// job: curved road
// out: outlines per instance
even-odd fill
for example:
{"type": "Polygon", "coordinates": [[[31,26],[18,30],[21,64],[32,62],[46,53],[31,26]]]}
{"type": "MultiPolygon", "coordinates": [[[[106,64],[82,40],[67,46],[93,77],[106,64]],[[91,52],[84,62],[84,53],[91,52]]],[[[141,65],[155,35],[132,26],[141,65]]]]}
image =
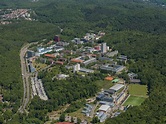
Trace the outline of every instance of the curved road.
{"type": "Polygon", "coordinates": [[[29,78],[30,74],[27,72],[26,68],[27,68],[25,56],[28,48],[31,44],[26,44],[25,46],[21,48],[20,53],[21,66],[22,76],[24,91],[22,103],[19,109],[17,110],[21,113],[27,112],[26,107],[30,99],[30,93],[29,82],[29,78]]]}

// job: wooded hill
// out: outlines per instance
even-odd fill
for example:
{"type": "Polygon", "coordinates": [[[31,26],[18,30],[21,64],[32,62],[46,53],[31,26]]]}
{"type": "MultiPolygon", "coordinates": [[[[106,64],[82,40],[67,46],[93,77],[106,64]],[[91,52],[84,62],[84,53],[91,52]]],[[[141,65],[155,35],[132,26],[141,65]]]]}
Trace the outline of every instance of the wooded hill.
{"type": "MultiPolygon", "coordinates": [[[[123,114],[116,118],[107,120],[106,124],[127,123],[131,124],[135,123],[142,124],[147,123],[151,124],[156,123],[166,123],[166,117],[165,113],[166,109],[166,94],[165,90],[166,82],[165,84],[166,76],[166,53],[165,49],[166,45],[166,8],[153,4],[144,2],[129,0],[61,0],[51,0],[47,2],[42,0],[37,3],[27,3],[27,1],[21,2],[18,1],[14,3],[10,1],[8,2],[2,0],[0,6],[2,8],[16,7],[25,8],[31,8],[37,13],[34,17],[39,21],[33,22],[22,21],[4,26],[0,25],[0,76],[1,74],[0,81],[1,91],[4,95],[4,100],[10,101],[12,103],[8,105],[0,104],[1,115],[0,118],[0,123],[4,121],[10,120],[12,115],[12,121],[7,122],[12,124],[17,123],[33,123],[37,124],[44,123],[48,118],[45,117],[47,112],[53,110],[63,104],[81,98],[79,97],[66,97],[64,102],[51,101],[45,102],[40,101],[41,104],[37,104],[40,100],[36,97],[30,104],[31,109],[28,116],[15,114],[19,106],[21,98],[22,98],[23,90],[21,78],[19,55],[19,51],[24,43],[29,42],[37,41],[44,38],[51,39],[54,35],[59,33],[57,26],[59,26],[64,29],[61,36],[64,40],[68,40],[74,37],[79,37],[91,30],[97,31],[101,30],[105,31],[107,35],[101,40],[106,42],[115,49],[118,49],[122,53],[130,57],[128,58],[134,60],[130,62],[130,70],[134,72],[138,73],[143,83],[148,85],[149,93],[149,97],[141,106],[132,108],[123,114]],[[14,108],[14,109],[4,112],[3,108],[14,108]]],[[[87,85],[91,87],[77,87],[77,89],[86,88],[86,94],[84,90],[80,90],[80,94],[84,94],[84,97],[92,96],[88,92],[97,85],[93,84],[87,85]]],[[[53,96],[53,93],[49,87],[46,87],[47,91],[53,96]]],[[[73,94],[72,89],[67,92],[69,94],[73,94]]],[[[61,89],[62,87],[59,83],[57,88],[61,89]]],[[[63,90],[67,89],[68,83],[65,88],[63,86],[63,90]]],[[[72,86],[76,82],[70,82],[72,86]]],[[[92,94],[98,90],[96,89],[92,94]]]]}

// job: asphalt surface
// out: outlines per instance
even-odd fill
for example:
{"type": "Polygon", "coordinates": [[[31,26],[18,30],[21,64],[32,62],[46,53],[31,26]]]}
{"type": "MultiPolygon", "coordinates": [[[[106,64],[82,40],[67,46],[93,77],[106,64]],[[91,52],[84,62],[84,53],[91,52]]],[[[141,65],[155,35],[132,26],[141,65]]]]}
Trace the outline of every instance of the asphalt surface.
{"type": "Polygon", "coordinates": [[[28,44],[23,47],[22,48],[20,51],[20,55],[21,65],[22,76],[24,91],[22,103],[19,109],[17,110],[21,113],[27,112],[26,107],[30,99],[30,89],[29,84],[30,86],[29,77],[30,75],[26,69],[27,69],[27,67],[25,57],[27,50],[30,45],[31,44],[28,44]]]}

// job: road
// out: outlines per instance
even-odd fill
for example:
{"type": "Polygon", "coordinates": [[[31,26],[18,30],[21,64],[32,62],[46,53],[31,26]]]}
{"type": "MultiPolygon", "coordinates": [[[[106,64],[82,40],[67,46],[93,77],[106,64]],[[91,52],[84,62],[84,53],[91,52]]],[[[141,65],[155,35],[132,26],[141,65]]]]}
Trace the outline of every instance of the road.
{"type": "Polygon", "coordinates": [[[30,75],[26,69],[27,69],[26,61],[25,59],[25,55],[27,51],[28,47],[32,44],[26,44],[25,46],[21,48],[20,53],[21,67],[22,75],[23,85],[24,91],[22,103],[19,109],[17,110],[21,113],[27,112],[26,107],[30,99],[30,88],[29,84],[30,85],[29,81],[29,77],[30,75]]]}

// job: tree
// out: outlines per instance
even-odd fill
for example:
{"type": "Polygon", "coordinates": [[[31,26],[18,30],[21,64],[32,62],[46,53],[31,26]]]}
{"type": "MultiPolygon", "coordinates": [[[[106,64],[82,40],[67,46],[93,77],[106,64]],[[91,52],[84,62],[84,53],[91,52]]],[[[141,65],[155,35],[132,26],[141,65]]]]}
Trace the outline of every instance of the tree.
{"type": "Polygon", "coordinates": [[[0,124],[3,124],[4,120],[4,118],[1,114],[0,119],[0,124]]]}
{"type": "Polygon", "coordinates": [[[94,124],[99,123],[101,121],[97,118],[99,117],[93,117],[92,121],[90,121],[94,124]]]}
{"type": "Polygon", "coordinates": [[[77,118],[77,124],[80,124],[81,123],[81,119],[79,118],[77,118]]]}
{"type": "Polygon", "coordinates": [[[73,123],[74,122],[74,118],[72,116],[71,118],[71,122],[73,123]]]}
{"type": "Polygon", "coordinates": [[[62,113],[59,118],[60,123],[61,122],[64,122],[65,120],[65,115],[66,114],[62,113]]]}

